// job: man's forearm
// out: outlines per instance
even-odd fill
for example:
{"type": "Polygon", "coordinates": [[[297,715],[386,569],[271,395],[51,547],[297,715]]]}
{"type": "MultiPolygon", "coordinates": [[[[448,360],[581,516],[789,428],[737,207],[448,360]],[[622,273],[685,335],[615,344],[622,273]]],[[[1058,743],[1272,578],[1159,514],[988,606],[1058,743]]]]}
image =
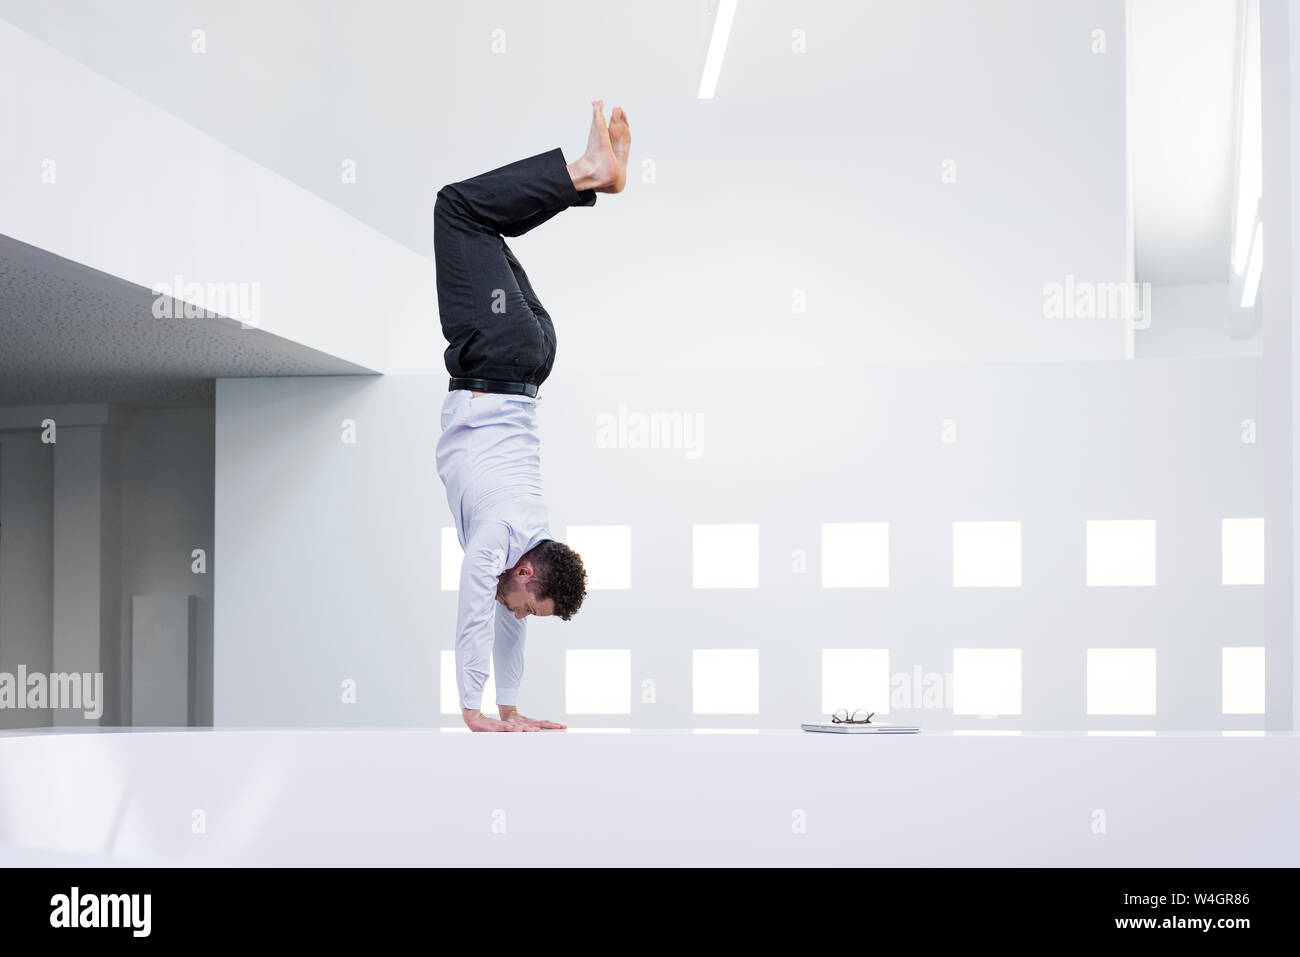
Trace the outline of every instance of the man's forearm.
{"type": "Polygon", "coordinates": [[[461,569],[457,607],[457,625],[454,655],[461,708],[467,723],[471,717],[484,718],[480,710],[482,694],[491,670],[491,657],[493,653],[497,578],[500,571],[498,566],[507,546],[504,526],[492,523],[476,527],[467,542],[461,569]]]}

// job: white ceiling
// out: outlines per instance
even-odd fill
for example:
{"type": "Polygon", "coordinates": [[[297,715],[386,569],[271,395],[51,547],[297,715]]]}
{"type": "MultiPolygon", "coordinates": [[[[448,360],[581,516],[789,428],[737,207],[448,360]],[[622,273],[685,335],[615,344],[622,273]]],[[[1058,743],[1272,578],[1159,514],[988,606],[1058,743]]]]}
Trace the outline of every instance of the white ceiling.
{"type": "Polygon", "coordinates": [[[232,321],[218,318],[162,319],[154,317],[152,292],[0,235],[0,404],[37,404],[57,402],[114,402],[137,408],[212,404],[215,377],[357,374],[367,370],[232,321]]]}
{"type": "Polygon", "coordinates": [[[1232,152],[1237,55],[1237,23],[1239,0],[1130,0],[1130,130],[1134,168],[1135,247],[1137,279],[1155,284],[1206,284],[1228,282],[1233,171],[1232,152]]]}
{"type": "MultiPolygon", "coordinates": [[[[1096,25],[1122,37],[1124,0],[868,0],[741,0],[715,102],[695,98],[717,0],[671,0],[623,5],[587,0],[369,0],[362,2],[307,0],[134,0],[128,5],[77,0],[0,0],[1,17],[421,253],[432,253],[431,208],[437,187],[515,157],[558,146],[577,151],[585,142],[584,104],[596,96],[629,109],[638,155],[696,154],[708,145],[753,149],[729,157],[736,164],[763,164],[775,148],[803,143],[810,154],[822,145],[931,157],[930,150],[960,151],[974,135],[998,135],[1009,144],[1039,136],[1044,111],[1087,111],[1089,76],[1070,75],[1062,46],[1087,56],[1088,33],[1096,25]],[[340,183],[340,164],[347,158],[357,161],[357,183],[340,183]],[[191,32],[205,30],[206,53],[191,53],[191,32]],[[807,54],[792,55],[792,31],[806,36],[807,54]],[[492,33],[504,29],[506,53],[492,53],[492,33]]],[[[1107,62],[1122,64],[1122,51],[1113,51],[1107,62]]],[[[852,168],[854,156],[835,156],[852,168]]]]}
{"type": "MultiPolygon", "coordinates": [[[[523,238],[516,247],[561,330],[560,367],[786,369],[897,361],[1010,361],[1120,358],[1123,340],[1114,324],[1044,321],[1043,286],[1071,274],[1103,281],[1124,278],[1124,0],[741,0],[715,101],[695,99],[716,0],[620,4],[573,0],[321,2],[317,0],[134,0],[128,5],[56,0],[0,0],[0,16],[425,256],[432,254],[431,208],[439,185],[559,145],[572,155],[584,142],[583,104],[596,96],[629,109],[635,162],[655,163],[657,183],[646,185],[637,169],[627,192],[547,225],[545,239],[523,238]],[[1089,34],[1101,27],[1112,40],[1105,57],[1089,51],[1089,34]],[[791,291],[807,293],[808,315],[791,322],[791,291]],[[629,350],[622,321],[654,329],[629,350]],[[956,159],[958,184],[940,185],[940,163],[956,159]],[[206,31],[207,53],[190,52],[194,29],[206,31]],[[356,161],[357,183],[339,181],[343,161],[356,161]],[[807,54],[790,52],[795,29],[807,35],[807,54]],[[505,54],[492,53],[492,30],[505,29],[505,54]]],[[[1138,6],[1135,139],[1139,278],[1160,282],[1223,279],[1225,263],[1230,42],[1221,37],[1233,0],[1134,0],[1138,6]]]]}
{"type": "Polygon", "coordinates": [[[0,17],[419,252],[432,255],[432,208],[437,187],[512,158],[559,146],[580,151],[586,139],[583,106],[599,96],[634,109],[645,139],[658,118],[692,105],[712,20],[704,2],[684,0],[620,6],[576,0],[464,2],[445,0],[185,0],[146,0],[89,4],[81,0],[0,0],[0,17]],[[345,158],[357,163],[357,182],[342,184],[339,170],[345,158]],[[506,54],[491,52],[492,30],[505,29],[506,54]],[[205,30],[207,53],[191,53],[191,33],[205,30]]]}

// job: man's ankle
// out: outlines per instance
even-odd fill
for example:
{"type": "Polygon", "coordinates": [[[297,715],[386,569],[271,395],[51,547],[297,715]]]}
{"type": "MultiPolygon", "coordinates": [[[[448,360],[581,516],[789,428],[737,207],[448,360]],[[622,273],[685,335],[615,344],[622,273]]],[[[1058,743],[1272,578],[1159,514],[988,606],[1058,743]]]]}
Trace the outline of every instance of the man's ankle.
{"type": "Polygon", "coordinates": [[[584,155],[566,166],[575,188],[580,192],[595,188],[600,185],[594,173],[595,164],[584,155]]]}

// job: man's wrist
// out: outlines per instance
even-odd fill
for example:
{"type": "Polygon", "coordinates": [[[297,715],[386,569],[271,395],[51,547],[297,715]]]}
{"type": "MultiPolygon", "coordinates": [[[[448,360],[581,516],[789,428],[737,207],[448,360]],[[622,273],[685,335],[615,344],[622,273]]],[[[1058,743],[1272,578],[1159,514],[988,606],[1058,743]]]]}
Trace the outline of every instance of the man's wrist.
{"type": "Polygon", "coordinates": [[[503,720],[518,712],[517,706],[512,705],[498,705],[498,709],[500,717],[503,720]]]}

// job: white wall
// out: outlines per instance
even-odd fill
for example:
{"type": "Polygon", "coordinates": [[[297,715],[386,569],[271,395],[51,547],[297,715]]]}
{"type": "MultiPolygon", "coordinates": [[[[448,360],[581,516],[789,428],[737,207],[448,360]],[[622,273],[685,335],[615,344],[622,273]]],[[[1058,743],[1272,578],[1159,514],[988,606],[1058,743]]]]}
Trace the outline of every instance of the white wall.
{"type": "MultiPolygon", "coordinates": [[[[1290,316],[1287,272],[1272,258],[1266,266],[1263,356],[1117,362],[1124,340],[1118,321],[1044,318],[1042,286],[1066,277],[1115,282],[1124,276],[1123,77],[1108,60],[1034,62],[1037,103],[997,110],[974,94],[938,103],[976,110],[943,130],[883,99],[864,102],[871,133],[852,153],[818,153],[814,125],[796,111],[771,120],[750,164],[719,170],[698,161],[727,149],[725,115],[699,124],[697,148],[658,154],[659,182],[569,213],[512,244],[556,322],[560,343],[554,376],[542,389],[544,466],[554,533],[573,525],[631,525],[632,589],[595,592],[574,622],[531,621],[524,710],[564,715],[566,649],[626,649],[631,653],[632,713],[583,720],[639,726],[788,726],[821,710],[821,649],[887,649],[890,677],[951,673],[955,648],[1020,648],[1022,713],[986,719],[940,707],[894,712],[936,728],[1121,729],[1288,728],[1292,725],[1290,483],[1290,316]],[[1156,587],[1087,587],[1084,528],[1091,519],[1150,519],[1157,527],[1156,587]],[[1088,715],[1086,657],[1089,648],[1155,648],[1158,679],[1155,715],[1088,715]],[[886,589],[822,589],[819,532],[825,522],[889,522],[891,583],[886,589]],[[953,587],[953,522],[1020,521],[1023,583],[1014,589],[953,587]],[[762,687],[758,715],[693,714],[692,650],[757,649],[762,687]],[[692,524],[757,523],[760,533],[757,589],[692,589],[692,524]],[[684,414],[703,424],[701,452],[609,446],[596,423],[619,413],[684,414]],[[1266,715],[1221,714],[1222,648],[1243,644],[1266,648],[1266,715]],[[1267,530],[1265,585],[1222,585],[1222,521],[1261,517],[1267,530]],[[952,154],[978,160],[947,194],[930,159],[952,154]],[[792,291],[808,292],[808,313],[791,312],[792,291]],[[1242,441],[1246,419],[1259,426],[1259,442],[1242,441]],[[1054,86],[1056,71],[1091,83],[1054,86]],[[941,440],[950,419],[957,441],[941,440]]],[[[450,522],[433,461],[444,376],[219,381],[217,401],[215,715],[217,725],[411,725],[458,719],[439,715],[439,652],[452,647],[456,595],[440,590],[439,530],[450,522]],[[342,421],[357,423],[357,445],[341,442],[342,421]],[[357,681],[357,704],[343,704],[341,685],[357,681]]],[[[1266,195],[1289,173],[1275,85],[1266,104],[1266,195]]],[[[915,80],[929,103],[967,78],[952,65],[915,80]]],[[[1272,39],[1265,48],[1266,86],[1287,57],[1272,39]]],[[[1111,49],[1122,50],[1122,16],[1110,33],[1111,49]]],[[[1266,37],[1278,10],[1266,4],[1266,37]]]]}
{"type": "MultiPolygon", "coordinates": [[[[1262,450],[1241,441],[1242,419],[1268,420],[1253,363],[1223,360],[878,367],[814,387],[766,386],[740,374],[558,377],[542,390],[543,465],[553,532],[562,537],[568,525],[631,525],[631,589],[593,592],[574,621],[532,620],[521,706],[528,713],[564,716],[566,649],[629,649],[632,713],[572,721],[645,727],[789,727],[821,710],[821,648],[887,648],[891,675],[951,673],[954,648],[1021,648],[1023,714],[987,720],[938,708],[893,712],[935,728],[1240,728],[1289,726],[1289,669],[1268,671],[1268,717],[1220,714],[1221,648],[1241,644],[1264,645],[1271,663],[1286,660],[1290,632],[1278,625],[1290,603],[1287,573],[1260,586],[1221,585],[1221,521],[1257,515],[1273,530],[1289,527],[1288,501],[1273,496],[1262,450]],[[1085,524],[1089,519],[1152,519],[1157,525],[1157,587],[1089,588],[1085,578],[1085,524]],[[1158,708],[1151,716],[1086,715],[1086,650],[1149,646],[1157,650],[1158,708]],[[971,520],[1021,521],[1022,585],[1017,588],[953,588],[952,522],[971,520]],[[889,522],[891,555],[889,588],[824,589],[820,578],[822,522],[889,522]],[[758,715],[705,716],[692,713],[692,649],[758,649],[762,689],[758,715]],[[758,523],[758,588],[692,588],[692,524],[758,523]],[[703,419],[700,451],[603,446],[597,418],[622,407],[633,412],[683,412],[703,419]],[[955,421],[956,443],[940,441],[943,419],[955,421]],[[644,680],[655,682],[654,704],[641,700],[644,680]]],[[[216,725],[424,725],[459,719],[439,715],[439,652],[453,645],[456,593],[441,590],[440,529],[451,524],[433,459],[444,381],[439,376],[219,381],[216,460],[216,725]],[[357,681],[357,704],[343,703],[341,685],[357,681]],[[342,442],[344,420],[356,424],[356,445],[342,442]]],[[[1266,567],[1286,570],[1289,544],[1284,533],[1269,533],[1266,567]]]]}
{"type": "MultiPolygon", "coordinates": [[[[1289,127],[1289,157],[1300,157],[1300,1],[1291,0],[1287,14],[1289,18],[1288,45],[1289,55],[1289,99],[1287,120],[1289,127]]],[[[1300,541],[1300,511],[1294,510],[1294,503],[1300,500],[1300,417],[1294,414],[1296,404],[1293,396],[1290,406],[1291,412],[1291,489],[1293,508],[1292,552],[1293,592],[1292,629],[1300,622],[1300,558],[1293,550],[1300,541]]],[[[1283,168],[1289,171],[1288,187],[1290,192],[1289,276],[1300,277],[1300,168],[1289,162],[1283,168]]],[[[1296,644],[1293,640],[1291,656],[1293,671],[1293,716],[1300,716],[1300,654],[1296,654],[1296,644]]],[[[1300,335],[1290,338],[1292,389],[1300,380],[1300,335]]],[[[1292,330],[1300,328],[1300,297],[1291,290],[1292,330]]],[[[1285,269],[1289,259],[1274,253],[1274,262],[1281,262],[1285,269]]]]}
{"type": "Polygon", "coordinates": [[[438,591],[440,526],[450,521],[433,455],[446,378],[388,376],[218,380],[215,455],[214,626],[215,724],[424,724],[437,722],[436,669],[438,649],[447,646],[449,597],[438,591]],[[357,706],[341,707],[340,684],[349,678],[359,685],[357,706]],[[342,443],[344,419],[357,422],[357,444],[342,443]]]}
{"type": "Polygon", "coordinates": [[[1184,285],[1152,285],[1151,290],[1151,321],[1149,327],[1135,330],[1135,357],[1139,359],[1192,357],[1203,358],[1222,356],[1256,357],[1262,354],[1263,346],[1262,337],[1257,334],[1245,339],[1232,339],[1230,327],[1230,290],[1227,283],[1184,285]]]}
{"type": "Polygon", "coordinates": [[[432,264],[336,208],[9,24],[0,20],[0,59],[8,77],[40,77],[40,82],[8,82],[0,96],[0,127],[6,131],[6,149],[0,152],[0,233],[148,288],[182,276],[187,283],[238,283],[261,298],[257,328],[375,370],[401,370],[405,356],[438,352],[437,329],[425,321],[434,290],[432,264]]]}

